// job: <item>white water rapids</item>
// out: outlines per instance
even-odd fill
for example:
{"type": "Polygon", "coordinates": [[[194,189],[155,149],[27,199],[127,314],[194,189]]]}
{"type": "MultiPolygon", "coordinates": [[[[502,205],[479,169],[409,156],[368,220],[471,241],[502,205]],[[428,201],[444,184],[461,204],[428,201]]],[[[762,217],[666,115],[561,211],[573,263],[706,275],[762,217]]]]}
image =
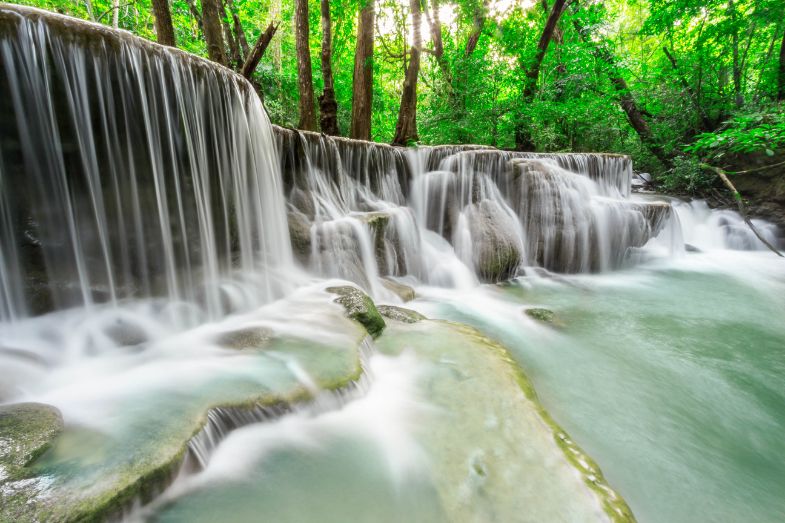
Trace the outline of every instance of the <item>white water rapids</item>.
{"type": "MultiPolygon", "coordinates": [[[[0,495],[8,508],[20,498],[39,514],[73,515],[106,502],[104,517],[165,521],[212,521],[231,513],[238,522],[273,516],[282,521],[423,521],[604,520],[617,506],[599,471],[524,393],[511,368],[526,370],[552,416],[593,456],[640,521],[738,521],[746,513],[755,521],[778,521],[785,511],[776,491],[785,481],[779,435],[785,427],[783,332],[785,269],[732,210],[712,210],[704,203],[631,193],[631,159],[617,155],[516,153],[473,146],[398,148],[272,127],[250,83],[206,61],[111,30],[26,8],[0,6],[0,388],[0,405],[39,401],[60,410],[67,429],[24,479],[12,478],[0,460],[0,495]],[[402,305],[405,285],[418,295],[407,306],[432,318],[464,322],[480,330],[427,320],[410,325],[388,318],[387,330],[374,342],[334,304],[328,288],[352,282],[379,304],[402,305]],[[553,309],[560,319],[547,326],[522,313],[531,306],[553,309]],[[120,506],[110,505],[117,492],[133,492],[120,506]],[[148,491],[137,487],[140,476],[157,480],[148,491]]],[[[759,219],[754,223],[773,244],[781,240],[776,227],[759,219]]]]}

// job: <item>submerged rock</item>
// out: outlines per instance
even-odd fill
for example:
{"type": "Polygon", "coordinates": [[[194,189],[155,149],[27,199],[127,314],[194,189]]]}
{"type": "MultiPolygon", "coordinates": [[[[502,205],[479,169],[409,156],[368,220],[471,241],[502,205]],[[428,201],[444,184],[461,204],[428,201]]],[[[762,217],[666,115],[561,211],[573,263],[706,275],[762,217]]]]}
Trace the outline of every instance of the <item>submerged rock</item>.
{"type": "Polygon", "coordinates": [[[344,307],[348,316],[363,325],[371,336],[378,337],[382,332],[386,325],[382,317],[370,297],[358,288],[346,285],[348,286],[333,287],[327,288],[326,291],[340,296],[334,301],[344,307]]]}
{"type": "Polygon", "coordinates": [[[224,333],[217,337],[216,343],[226,348],[241,350],[256,349],[261,349],[267,346],[274,336],[272,329],[265,327],[253,327],[224,333]]]}
{"type": "MultiPolygon", "coordinates": [[[[0,407],[0,466],[9,471],[22,468],[30,464],[43,454],[49,447],[53,439],[62,431],[64,424],[59,410],[52,406],[38,403],[19,403],[0,407]]],[[[0,473],[0,482],[4,479],[0,473]]]]}
{"type": "Polygon", "coordinates": [[[524,311],[526,315],[533,319],[543,322],[548,323],[554,323],[555,316],[554,312],[548,309],[542,308],[529,308],[524,311]]]}
{"type": "Polygon", "coordinates": [[[468,210],[468,214],[474,261],[478,276],[484,281],[493,283],[510,279],[515,275],[522,261],[522,246],[515,233],[515,222],[501,207],[498,203],[491,200],[484,200],[476,204],[472,204],[468,210]]]}
{"type": "Polygon", "coordinates": [[[389,319],[399,321],[406,323],[414,323],[426,319],[426,317],[413,310],[400,307],[388,305],[378,305],[378,310],[382,316],[389,319]]]}
{"type": "Polygon", "coordinates": [[[381,282],[384,287],[398,296],[404,303],[415,299],[416,295],[414,289],[409,286],[388,278],[382,278],[381,282]]]}

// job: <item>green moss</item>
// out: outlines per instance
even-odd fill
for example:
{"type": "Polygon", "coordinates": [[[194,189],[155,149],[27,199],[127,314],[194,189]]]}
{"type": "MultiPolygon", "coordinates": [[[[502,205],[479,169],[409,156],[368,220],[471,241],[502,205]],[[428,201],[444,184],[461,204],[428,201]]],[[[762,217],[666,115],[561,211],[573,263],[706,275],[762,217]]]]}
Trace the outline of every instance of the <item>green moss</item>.
{"type": "Polygon", "coordinates": [[[415,323],[427,318],[416,311],[400,307],[387,305],[378,305],[378,311],[386,318],[407,323],[415,323]]]}
{"type": "Polygon", "coordinates": [[[597,463],[584,452],[577,443],[572,440],[567,433],[550,415],[540,402],[532,383],[504,346],[488,338],[475,328],[462,324],[446,321],[461,331],[465,336],[472,337],[495,352],[498,356],[509,364],[513,371],[517,382],[527,398],[533,403],[540,417],[551,429],[556,443],[562,451],[569,463],[579,471],[584,482],[589,488],[597,494],[601,501],[605,512],[614,523],[631,523],[636,521],[632,511],[624,500],[615,490],[610,487],[597,463]]]}
{"type": "Polygon", "coordinates": [[[369,334],[375,338],[380,335],[386,326],[384,320],[370,297],[356,287],[348,286],[342,286],[340,287],[331,287],[325,290],[331,293],[339,295],[335,302],[343,306],[348,316],[363,325],[369,334]]]}
{"type": "Polygon", "coordinates": [[[0,465],[4,465],[9,468],[20,468],[28,466],[48,449],[52,441],[63,429],[63,422],[62,417],[57,409],[51,406],[37,403],[20,403],[0,407],[0,465]]]}

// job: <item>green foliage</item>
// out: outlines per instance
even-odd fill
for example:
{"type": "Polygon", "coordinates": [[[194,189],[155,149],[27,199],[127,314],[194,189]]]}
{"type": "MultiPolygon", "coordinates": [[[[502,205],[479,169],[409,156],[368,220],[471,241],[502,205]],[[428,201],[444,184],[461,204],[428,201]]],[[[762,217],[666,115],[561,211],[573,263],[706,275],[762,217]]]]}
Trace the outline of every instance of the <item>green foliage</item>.
{"type": "Polygon", "coordinates": [[[699,160],[692,156],[679,156],[674,159],[674,164],[672,168],[662,174],[658,178],[658,182],[660,189],[670,194],[693,195],[699,195],[704,194],[717,184],[717,176],[713,173],[702,168],[699,160]]]}
{"type": "Polygon", "coordinates": [[[695,141],[684,150],[709,159],[720,159],[728,153],[740,153],[745,154],[761,152],[773,157],[776,151],[785,145],[785,115],[781,113],[768,114],[764,113],[749,113],[734,117],[725,124],[722,129],[711,133],[703,133],[697,136],[695,141]]]}

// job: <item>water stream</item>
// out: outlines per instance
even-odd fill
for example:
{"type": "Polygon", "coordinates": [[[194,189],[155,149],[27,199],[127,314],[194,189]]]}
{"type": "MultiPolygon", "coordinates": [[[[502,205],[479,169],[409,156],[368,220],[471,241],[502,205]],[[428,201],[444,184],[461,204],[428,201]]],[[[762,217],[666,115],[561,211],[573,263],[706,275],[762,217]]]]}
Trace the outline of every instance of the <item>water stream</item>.
{"type": "MultiPolygon", "coordinates": [[[[0,409],[25,401],[52,405],[63,415],[64,429],[44,454],[23,465],[3,461],[8,444],[0,444],[0,519],[26,521],[83,517],[167,522],[215,521],[231,513],[233,521],[604,521],[689,522],[781,521],[785,519],[785,326],[785,265],[758,241],[737,213],[666,197],[631,193],[632,161],[616,155],[515,153],[472,146],[396,148],[273,127],[251,85],[232,73],[203,60],[108,29],[27,8],[0,6],[0,386],[0,409]],[[334,286],[357,285],[376,303],[416,309],[429,320],[385,310],[387,329],[375,340],[335,302],[334,286]],[[548,323],[526,314],[531,307],[553,311],[548,323]]],[[[756,226],[774,243],[782,240],[776,227],[758,219],[756,226]]]]}

